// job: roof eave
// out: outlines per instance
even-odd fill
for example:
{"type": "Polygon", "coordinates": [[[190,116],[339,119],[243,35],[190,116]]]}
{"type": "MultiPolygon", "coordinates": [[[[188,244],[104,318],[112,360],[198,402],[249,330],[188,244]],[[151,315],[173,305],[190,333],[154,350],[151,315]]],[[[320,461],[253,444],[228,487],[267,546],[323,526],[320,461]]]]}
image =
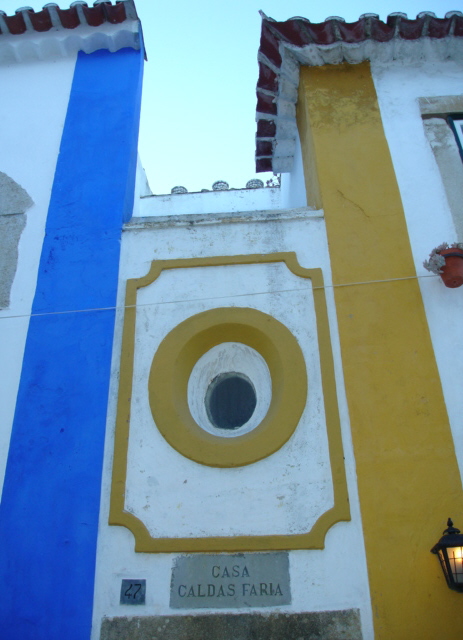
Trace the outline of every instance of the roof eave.
{"type": "Polygon", "coordinates": [[[92,8],[81,0],[72,3],[69,9],[61,10],[58,5],[48,4],[40,12],[24,9],[18,10],[14,16],[8,16],[0,11],[0,63],[7,63],[65,57],[80,51],[91,53],[99,49],[106,49],[112,52],[128,47],[139,50],[143,47],[141,27],[133,0],[118,0],[114,6],[109,2],[96,2],[92,8]]]}
{"type": "Polygon", "coordinates": [[[368,59],[386,63],[395,60],[413,62],[428,59],[438,60],[463,59],[463,12],[448,12],[445,19],[437,19],[429,12],[420,13],[415,21],[408,20],[405,14],[391,14],[385,24],[374,14],[365,14],[355,23],[347,25],[339,18],[328,18],[323,24],[313,25],[303,18],[294,18],[281,24],[263,17],[261,43],[258,56],[259,68],[259,78],[257,86],[256,172],[272,171],[276,173],[290,172],[292,168],[297,136],[296,113],[300,65],[317,66],[345,63],[356,64],[368,59]]]}

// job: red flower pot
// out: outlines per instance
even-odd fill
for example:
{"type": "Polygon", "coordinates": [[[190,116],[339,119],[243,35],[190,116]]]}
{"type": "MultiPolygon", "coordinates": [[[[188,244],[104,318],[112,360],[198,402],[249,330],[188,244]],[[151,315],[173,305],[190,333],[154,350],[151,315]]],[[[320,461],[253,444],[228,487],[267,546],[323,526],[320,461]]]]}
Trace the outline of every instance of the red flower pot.
{"type": "Polygon", "coordinates": [[[441,277],[445,285],[450,288],[457,288],[463,284],[463,250],[456,248],[450,248],[448,249],[444,249],[438,252],[445,258],[445,266],[442,267],[441,277]]]}

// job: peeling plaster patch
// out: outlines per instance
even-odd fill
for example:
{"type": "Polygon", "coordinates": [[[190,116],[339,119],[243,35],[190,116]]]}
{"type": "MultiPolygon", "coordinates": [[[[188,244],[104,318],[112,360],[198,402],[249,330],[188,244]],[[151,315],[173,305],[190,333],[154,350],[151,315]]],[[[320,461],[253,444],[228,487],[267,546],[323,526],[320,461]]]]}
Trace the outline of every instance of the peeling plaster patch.
{"type": "Polygon", "coordinates": [[[5,173],[0,172],[0,215],[24,213],[33,205],[33,201],[24,189],[5,173]]]}
{"type": "Polygon", "coordinates": [[[25,211],[33,205],[33,201],[24,189],[5,173],[0,172],[0,308],[7,308],[10,303],[10,293],[17,267],[18,257],[18,244],[26,222],[25,211]]]}
{"type": "Polygon", "coordinates": [[[363,640],[358,609],[347,610],[292,614],[272,614],[267,616],[254,614],[229,615],[225,614],[176,616],[164,617],[159,616],[106,618],[102,622],[101,640],[177,640],[185,638],[189,640],[202,640],[206,637],[210,640],[222,640],[227,637],[237,640],[248,640],[252,638],[272,638],[272,640],[300,640],[311,638],[319,640],[363,640]]]}

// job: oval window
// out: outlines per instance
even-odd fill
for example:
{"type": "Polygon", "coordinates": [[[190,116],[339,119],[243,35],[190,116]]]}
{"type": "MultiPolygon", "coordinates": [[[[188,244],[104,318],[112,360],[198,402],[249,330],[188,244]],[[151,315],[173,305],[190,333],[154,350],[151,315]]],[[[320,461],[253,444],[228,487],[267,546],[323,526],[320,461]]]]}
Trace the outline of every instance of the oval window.
{"type": "Polygon", "coordinates": [[[272,454],[285,444],[295,431],[306,404],[307,394],[307,375],[304,356],[296,339],[286,326],[268,314],[251,308],[227,307],[213,309],[191,316],[172,329],[164,338],[153,357],[148,384],[150,406],[155,424],[168,443],[181,454],[196,462],[214,467],[238,467],[253,463],[272,454]]]}
{"type": "Polygon", "coordinates": [[[248,422],[252,416],[256,407],[257,400],[254,386],[248,377],[243,374],[235,372],[227,372],[218,375],[212,381],[208,388],[205,399],[206,409],[208,417],[211,422],[216,428],[223,429],[236,429],[242,426],[248,422]]]}

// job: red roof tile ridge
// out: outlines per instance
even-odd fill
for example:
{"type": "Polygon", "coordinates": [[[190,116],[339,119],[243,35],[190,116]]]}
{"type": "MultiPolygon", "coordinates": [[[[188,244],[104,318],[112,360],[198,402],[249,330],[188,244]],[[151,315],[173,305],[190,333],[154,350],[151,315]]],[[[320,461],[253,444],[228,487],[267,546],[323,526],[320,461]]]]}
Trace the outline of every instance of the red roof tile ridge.
{"type": "Polygon", "coordinates": [[[73,29],[81,25],[95,27],[104,23],[115,24],[121,24],[127,20],[139,20],[133,0],[116,0],[115,5],[109,0],[95,0],[91,8],[85,0],[76,0],[66,9],[61,9],[58,4],[52,2],[44,5],[41,11],[35,11],[31,6],[24,6],[17,9],[14,15],[8,16],[4,11],[0,11],[0,35],[20,35],[27,32],[44,32],[54,29],[73,29]]]}

